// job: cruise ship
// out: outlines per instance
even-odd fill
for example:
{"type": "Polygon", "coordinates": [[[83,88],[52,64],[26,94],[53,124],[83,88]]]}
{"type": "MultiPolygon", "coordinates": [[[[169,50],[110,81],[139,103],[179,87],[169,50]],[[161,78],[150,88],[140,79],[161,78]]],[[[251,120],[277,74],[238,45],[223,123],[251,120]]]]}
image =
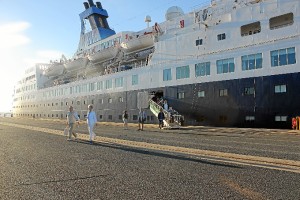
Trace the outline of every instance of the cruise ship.
{"type": "Polygon", "coordinates": [[[162,105],[158,102],[164,100],[176,111],[164,110],[166,117],[165,124],[170,125],[195,125],[237,127],[291,128],[291,118],[300,115],[300,67],[298,63],[300,46],[300,0],[212,0],[207,6],[195,7],[191,12],[185,13],[179,6],[172,6],[165,12],[165,22],[151,22],[151,17],[146,15],[145,22],[153,24],[140,31],[127,31],[116,33],[108,24],[108,13],[99,2],[88,1],[83,3],[83,11],[80,15],[81,29],[78,48],[72,58],[63,57],[58,61],[37,64],[27,69],[24,76],[15,87],[13,107],[13,117],[48,118],[64,119],[70,105],[74,107],[82,120],[86,116],[88,104],[93,104],[99,121],[112,122],[122,122],[122,111],[127,110],[129,115],[129,122],[137,122],[139,109],[144,109],[147,114],[147,123],[157,123],[157,114],[162,105]]]}

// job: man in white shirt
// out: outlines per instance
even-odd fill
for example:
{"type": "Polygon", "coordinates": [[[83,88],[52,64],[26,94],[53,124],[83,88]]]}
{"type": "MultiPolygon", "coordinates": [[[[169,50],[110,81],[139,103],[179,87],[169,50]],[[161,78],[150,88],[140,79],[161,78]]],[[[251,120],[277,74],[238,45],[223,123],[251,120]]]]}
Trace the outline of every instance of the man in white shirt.
{"type": "Polygon", "coordinates": [[[73,132],[74,125],[76,122],[76,120],[79,125],[79,118],[77,112],[75,112],[72,106],[69,106],[69,112],[67,114],[67,123],[69,127],[68,141],[71,140],[72,133],[75,138],[78,136],[73,132]]]}

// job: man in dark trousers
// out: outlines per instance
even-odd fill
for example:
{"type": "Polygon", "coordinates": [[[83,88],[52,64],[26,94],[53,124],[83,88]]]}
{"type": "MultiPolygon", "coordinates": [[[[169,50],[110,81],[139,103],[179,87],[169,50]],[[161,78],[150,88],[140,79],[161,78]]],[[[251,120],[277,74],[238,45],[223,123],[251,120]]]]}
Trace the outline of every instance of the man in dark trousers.
{"type": "Polygon", "coordinates": [[[162,107],[161,109],[160,107],[160,112],[158,114],[159,125],[159,129],[161,129],[163,126],[163,121],[165,118],[163,111],[162,107]]]}

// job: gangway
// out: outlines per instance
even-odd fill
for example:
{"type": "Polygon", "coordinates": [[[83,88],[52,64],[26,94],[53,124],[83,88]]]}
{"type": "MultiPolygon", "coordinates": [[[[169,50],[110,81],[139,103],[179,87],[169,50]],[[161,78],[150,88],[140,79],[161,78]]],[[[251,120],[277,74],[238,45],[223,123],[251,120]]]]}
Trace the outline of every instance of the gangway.
{"type": "Polygon", "coordinates": [[[162,128],[171,129],[177,129],[181,128],[183,121],[184,117],[178,113],[178,112],[173,109],[171,113],[171,111],[167,111],[163,109],[163,107],[158,104],[151,99],[149,100],[150,108],[151,112],[157,117],[159,112],[162,107],[165,118],[163,122],[164,122],[164,127],[162,128]]]}

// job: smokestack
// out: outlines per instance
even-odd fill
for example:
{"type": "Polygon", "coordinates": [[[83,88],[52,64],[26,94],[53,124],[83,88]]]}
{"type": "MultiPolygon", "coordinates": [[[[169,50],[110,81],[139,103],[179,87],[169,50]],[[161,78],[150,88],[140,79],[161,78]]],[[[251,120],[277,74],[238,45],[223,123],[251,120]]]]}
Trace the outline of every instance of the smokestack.
{"type": "Polygon", "coordinates": [[[95,7],[95,5],[93,1],[94,0],[88,0],[90,7],[95,7]]]}
{"type": "Polygon", "coordinates": [[[87,2],[83,2],[85,9],[88,9],[89,8],[89,4],[87,2]]]}
{"type": "Polygon", "coordinates": [[[101,3],[100,2],[96,2],[97,7],[101,9],[103,9],[101,3]]]}

